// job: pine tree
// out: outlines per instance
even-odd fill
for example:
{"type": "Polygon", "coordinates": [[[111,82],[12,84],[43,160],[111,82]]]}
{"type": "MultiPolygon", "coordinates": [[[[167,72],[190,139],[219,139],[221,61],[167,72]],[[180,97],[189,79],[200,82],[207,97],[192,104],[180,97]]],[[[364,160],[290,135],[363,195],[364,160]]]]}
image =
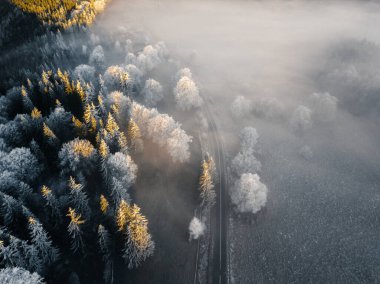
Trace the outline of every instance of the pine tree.
{"type": "Polygon", "coordinates": [[[109,231],[102,225],[98,225],[98,241],[102,255],[102,256],[105,266],[103,277],[104,281],[107,283],[113,283],[113,261],[112,256],[111,239],[109,231]]]}
{"type": "Polygon", "coordinates": [[[89,203],[87,195],[84,191],[83,188],[84,188],[82,184],[76,182],[74,178],[71,175],[69,178],[70,199],[70,201],[73,206],[76,210],[77,212],[84,216],[84,218],[88,218],[89,217],[91,212],[90,211],[89,203]]]}
{"type": "Polygon", "coordinates": [[[53,220],[58,223],[60,223],[62,219],[61,210],[59,202],[52,192],[52,190],[46,186],[44,184],[41,188],[41,192],[46,201],[47,204],[51,210],[52,220],[53,220]]]}
{"type": "Polygon", "coordinates": [[[79,226],[85,223],[85,221],[81,219],[81,215],[76,213],[75,210],[70,207],[68,210],[68,214],[66,216],[70,217],[70,222],[68,226],[68,231],[71,238],[71,248],[74,253],[78,251],[79,249],[82,253],[84,249],[84,245],[82,237],[82,231],[79,226]]]}
{"type": "Polygon", "coordinates": [[[57,248],[53,246],[53,243],[47,233],[43,228],[41,223],[35,218],[29,217],[28,224],[29,222],[29,228],[31,240],[32,244],[34,244],[38,250],[40,257],[42,261],[45,265],[51,265],[57,261],[59,256],[59,253],[57,248]]]}

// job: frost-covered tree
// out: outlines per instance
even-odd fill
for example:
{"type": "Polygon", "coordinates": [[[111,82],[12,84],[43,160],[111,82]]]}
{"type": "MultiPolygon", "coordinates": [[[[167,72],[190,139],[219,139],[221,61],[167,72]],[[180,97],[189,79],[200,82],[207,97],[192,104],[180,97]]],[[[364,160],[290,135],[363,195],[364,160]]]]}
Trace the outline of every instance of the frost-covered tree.
{"type": "Polygon", "coordinates": [[[187,135],[185,131],[181,129],[181,125],[175,122],[173,118],[165,114],[158,113],[156,109],[149,109],[133,101],[131,108],[131,116],[132,118],[140,128],[142,136],[149,138],[160,145],[166,147],[173,161],[184,162],[188,160],[190,156],[189,147],[189,143],[192,141],[192,137],[187,135]]]}
{"type": "Polygon", "coordinates": [[[170,154],[173,161],[183,163],[189,160],[190,156],[189,146],[187,146],[191,143],[192,139],[190,135],[189,137],[184,130],[180,128],[175,128],[170,134],[169,138],[167,140],[167,148],[170,154]]]}
{"type": "Polygon", "coordinates": [[[22,268],[18,267],[14,267],[12,268],[5,268],[0,270],[0,283],[7,284],[41,284],[45,283],[40,275],[39,276],[36,272],[32,273],[22,268]]]}
{"type": "Polygon", "coordinates": [[[160,102],[163,98],[163,89],[160,83],[157,81],[153,79],[150,79],[146,80],[145,85],[142,91],[142,93],[144,97],[145,104],[148,106],[156,106],[158,102],[160,102]]]}
{"type": "Polygon", "coordinates": [[[301,105],[296,108],[292,114],[292,115],[290,119],[290,125],[294,132],[299,133],[297,132],[301,133],[311,128],[312,124],[312,112],[308,107],[304,106],[301,105]]]}
{"type": "Polygon", "coordinates": [[[131,206],[124,201],[121,201],[118,209],[117,222],[120,231],[124,232],[126,239],[125,247],[123,257],[128,264],[128,268],[133,269],[131,268],[137,267],[148,257],[152,255],[154,251],[155,245],[151,238],[151,236],[148,231],[148,222],[144,216],[140,212],[140,208],[135,204],[131,206]]]}
{"type": "Polygon", "coordinates": [[[84,64],[80,64],[82,65],[78,65],[74,70],[74,77],[78,80],[82,81],[83,82],[94,82],[95,80],[95,68],[91,66],[84,64]]]}
{"type": "Polygon", "coordinates": [[[107,170],[110,176],[122,182],[125,187],[130,187],[134,182],[136,178],[137,170],[137,165],[133,161],[130,156],[119,152],[110,155],[106,162],[107,170]]]}
{"type": "Polygon", "coordinates": [[[77,212],[83,216],[85,218],[89,217],[91,212],[87,195],[85,191],[83,190],[84,186],[81,184],[76,182],[76,181],[71,175],[68,182],[69,186],[70,192],[70,201],[73,206],[77,212]]]}
{"type": "Polygon", "coordinates": [[[47,206],[49,207],[52,218],[55,223],[60,223],[62,218],[61,213],[61,205],[59,201],[55,195],[50,188],[44,185],[41,188],[41,193],[43,197],[46,201],[47,206]]]}
{"type": "Polygon", "coordinates": [[[113,66],[108,67],[103,76],[104,82],[108,90],[119,90],[126,89],[128,84],[130,83],[130,76],[128,72],[122,67],[117,65],[113,66]]]}
{"type": "Polygon", "coordinates": [[[148,72],[154,69],[157,65],[161,63],[161,59],[159,53],[159,52],[156,47],[154,47],[151,45],[146,45],[143,50],[137,57],[136,63],[138,68],[144,73],[148,72]]]}
{"type": "Polygon", "coordinates": [[[328,93],[314,93],[311,97],[311,103],[313,112],[313,116],[315,116],[317,120],[321,121],[322,122],[328,122],[334,120],[336,115],[338,99],[328,93]]]}
{"type": "Polygon", "coordinates": [[[103,49],[101,45],[97,45],[93,50],[89,58],[89,64],[94,66],[98,68],[102,68],[104,66],[105,62],[105,57],[103,49]]]}
{"type": "Polygon", "coordinates": [[[118,179],[114,177],[111,177],[110,180],[109,184],[110,184],[111,195],[115,204],[119,204],[121,200],[123,200],[130,201],[130,197],[128,193],[128,186],[118,179]]]}
{"type": "Polygon", "coordinates": [[[21,203],[13,197],[4,193],[0,193],[0,198],[1,202],[0,213],[3,218],[4,225],[8,225],[12,223],[15,218],[21,211],[21,203]]]}
{"type": "Polygon", "coordinates": [[[193,217],[189,225],[189,239],[190,241],[194,239],[195,240],[197,239],[204,234],[206,227],[204,223],[199,219],[197,217],[193,217]]]}
{"type": "Polygon", "coordinates": [[[200,97],[198,88],[195,83],[192,79],[186,76],[183,76],[177,83],[177,84],[174,90],[174,94],[178,107],[183,110],[188,110],[192,108],[197,108],[201,106],[203,102],[201,97],[200,97]]]}
{"type": "Polygon", "coordinates": [[[97,154],[95,149],[91,143],[87,140],[82,140],[77,138],[73,140],[64,144],[63,145],[58,155],[60,162],[60,166],[63,174],[71,173],[75,174],[82,173],[89,173],[93,170],[96,165],[97,158],[97,154]]]}
{"type": "Polygon", "coordinates": [[[129,64],[125,66],[125,69],[127,73],[128,73],[130,77],[129,76],[130,84],[132,84],[134,86],[140,86],[142,83],[143,74],[141,70],[136,66],[133,64],[129,64]]]}
{"type": "Polygon", "coordinates": [[[267,187],[260,180],[260,178],[257,174],[245,173],[236,181],[230,192],[231,200],[236,207],[239,212],[246,212],[257,213],[261,208],[265,206],[267,199],[267,187]]]}
{"type": "Polygon", "coordinates": [[[200,196],[202,200],[201,206],[206,209],[208,209],[212,207],[215,203],[216,195],[214,188],[214,181],[216,169],[215,168],[215,164],[212,158],[210,156],[208,157],[202,161],[201,168],[201,173],[199,178],[199,182],[200,196]]]}
{"type": "Polygon", "coordinates": [[[233,116],[239,118],[240,118],[244,117],[250,113],[252,106],[252,102],[244,97],[245,96],[239,96],[237,97],[236,97],[231,106],[231,111],[233,116]]]}
{"type": "Polygon", "coordinates": [[[106,283],[112,283],[113,281],[113,269],[112,248],[112,242],[109,231],[102,225],[98,225],[98,241],[102,255],[104,263],[105,263],[105,267],[103,275],[103,278],[106,283]]]}
{"type": "Polygon", "coordinates": [[[49,128],[57,137],[61,142],[64,142],[69,140],[73,138],[74,134],[72,130],[71,121],[72,123],[72,114],[64,110],[65,109],[61,106],[57,106],[54,110],[54,111],[50,113],[45,122],[46,124],[49,128]]]}
{"type": "MultiPolygon", "coordinates": [[[[0,151],[3,152],[9,152],[11,149],[11,147],[9,147],[3,138],[0,138],[0,151]]],[[[1,160],[1,156],[0,158],[1,160]]]]}
{"type": "Polygon", "coordinates": [[[23,141],[23,134],[21,124],[15,121],[10,121],[4,124],[0,124],[0,138],[4,139],[4,140],[8,145],[13,146],[21,146],[21,145],[23,141]]]}
{"type": "Polygon", "coordinates": [[[177,72],[175,76],[175,80],[178,81],[183,77],[187,77],[191,79],[192,77],[192,73],[190,69],[188,68],[183,68],[181,69],[177,72]]]}
{"type": "Polygon", "coordinates": [[[39,256],[41,260],[44,264],[48,266],[54,264],[58,260],[59,256],[59,252],[57,248],[53,244],[53,243],[47,233],[44,229],[39,221],[31,217],[29,217],[28,223],[31,241],[33,245],[34,244],[38,251],[39,256]]]}
{"type": "Polygon", "coordinates": [[[253,150],[255,146],[257,143],[259,136],[255,128],[251,127],[245,127],[241,130],[240,134],[239,138],[240,138],[241,149],[243,152],[251,150],[253,150]]]}
{"type": "Polygon", "coordinates": [[[30,244],[26,241],[20,239],[16,237],[1,229],[2,238],[2,242],[0,244],[0,257],[3,266],[8,267],[19,267],[24,268],[32,272],[37,272],[40,274],[44,272],[45,268],[39,255],[37,247],[33,244],[30,244]]]}
{"type": "Polygon", "coordinates": [[[41,171],[41,168],[36,157],[32,154],[29,148],[22,147],[20,148],[15,148],[11,151],[5,156],[0,159],[0,169],[3,171],[8,171],[14,174],[17,179],[27,182],[31,182],[35,180],[39,175],[41,171]]]}
{"type": "Polygon", "coordinates": [[[83,232],[82,233],[81,227],[85,222],[85,220],[83,220],[81,215],[76,213],[75,209],[73,209],[70,207],[67,215],[70,219],[70,222],[68,226],[68,232],[71,238],[71,248],[74,253],[78,251],[79,251],[83,252],[84,248],[84,244],[82,236],[83,232]]]}
{"type": "Polygon", "coordinates": [[[263,97],[264,98],[254,99],[251,105],[251,108],[253,112],[256,116],[268,119],[277,119],[283,116],[284,110],[284,109],[281,103],[275,98],[271,98],[263,97]]]}
{"type": "Polygon", "coordinates": [[[232,168],[233,171],[239,176],[244,173],[250,172],[254,173],[260,171],[261,169],[261,164],[259,160],[255,157],[253,150],[249,149],[249,150],[239,152],[232,160],[231,164],[232,168]]]}

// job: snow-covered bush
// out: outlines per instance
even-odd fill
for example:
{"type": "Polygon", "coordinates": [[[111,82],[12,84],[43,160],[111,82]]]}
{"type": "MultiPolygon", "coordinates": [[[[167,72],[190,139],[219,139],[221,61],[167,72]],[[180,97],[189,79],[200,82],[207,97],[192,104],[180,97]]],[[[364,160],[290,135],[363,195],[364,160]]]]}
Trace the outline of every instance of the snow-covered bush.
{"type": "Polygon", "coordinates": [[[267,187],[260,181],[260,177],[256,174],[246,173],[241,175],[240,179],[237,180],[234,185],[231,189],[230,194],[232,203],[234,204],[239,212],[247,212],[256,213],[265,206],[267,199],[267,187]]]}

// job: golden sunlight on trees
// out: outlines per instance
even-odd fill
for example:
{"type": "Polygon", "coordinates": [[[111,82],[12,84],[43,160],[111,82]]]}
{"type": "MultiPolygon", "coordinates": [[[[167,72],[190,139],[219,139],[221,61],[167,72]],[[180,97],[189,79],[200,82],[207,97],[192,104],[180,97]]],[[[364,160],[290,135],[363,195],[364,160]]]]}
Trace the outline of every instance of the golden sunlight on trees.
{"type": "Polygon", "coordinates": [[[43,124],[43,131],[44,135],[50,139],[52,139],[56,138],[56,137],[52,130],[44,123],[43,124]]]}
{"type": "Polygon", "coordinates": [[[204,206],[208,208],[212,206],[214,203],[216,194],[215,194],[213,181],[215,174],[215,164],[211,156],[202,161],[201,170],[201,174],[199,180],[199,187],[201,192],[200,195],[202,199],[202,206],[204,206]]]}
{"type": "Polygon", "coordinates": [[[109,203],[105,197],[104,195],[100,195],[100,208],[102,213],[105,214],[107,213],[109,205],[109,203]]]}
{"type": "Polygon", "coordinates": [[[31,113],[31,116],[33,119],[37,119],[42,117],[41,112],[35,107],[34,107],[31,113]]]}
{"type": "Polygon", "coordinates": [[[93,154],[94,150],[94,148],[91,143],[87,140],[79,140],[79,139],[74,141],[73,146],[74,153],[77,155],[80,155],[86,158],[93,154]]]}
{"type": "Polygon", "coordinates": [[[75,210],[70,207],[68,210],[68,214],[66,216],[70,217],[70,222],[68,226],[68,231],[72,239],[71,244],[71,249],[75,252],[79,250],[79,249],[83,249],[83,244],[82,235],[81,237],[82,232],[79,226],[85,223],[85,221],[81,219],[81,214],[77,214],[75,210]]]}
{"type": "Polygon", "coordinates": [[[11,0],[11,2],[25,12],[35,14],[41,22],[48,25],[57,26],[66,29],[76,25],[86,25],[88,26],[92,24],[97,14],[103,11],[106,5],[109,0],[91,0],[87,1],[67,0],[11,0]]]}
{"type": "Polygon", "coordinates": [[[154,243],[151,239],[151,236],[148,231],[148,222],[144,216],[140,212],[140,208],[135,204],[131,206],[122,200],[119,205],[117,212],[116,220],[119,231],[126,233],[126,238],[125,252],[123,256],[128,262],[128,267],[130,268],[137,267],[140,263],[142,261],[153,253],[154,247],[154,243]]]}
{"type": "Polygon", "coordinates": [[[140,129],[133,119],[130,119],[128,124],[127,133],[128,138],[131,146],[132,147],[137,150],[142,150],[143,145],[142,142],[140,129]]]}

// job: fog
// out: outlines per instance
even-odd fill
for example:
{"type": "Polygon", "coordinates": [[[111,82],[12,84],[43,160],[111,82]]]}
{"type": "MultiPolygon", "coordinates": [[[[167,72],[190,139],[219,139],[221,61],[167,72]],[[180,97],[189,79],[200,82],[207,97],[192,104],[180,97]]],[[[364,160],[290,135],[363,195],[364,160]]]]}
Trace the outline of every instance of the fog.
{"type": "MultiPolygon", "coordinates": [[[[378,16],[380,5],[373,2],[268,1],[115,1],[99,22],[101,27],[110,32],[122,26],[148,34],[147,41],[165,41],[173,60],[180,68],[189,67],[203,97],[209,106],[218,126],[230,161],[239,151],[239,131],[246,126],[255,126],[260,136],[256,154],[263,166],[259,171],[261,179],[268,187],[268,201],[265,210],[248,223],[238,218],[230,224],[231,278],[242,284],[249,279],[283,281],[302,279],[306,281],[347,281],[355,272],[358,281],[378,280],[376,247],[379,219],[378,211],[379,205],[380,132],[378,127],[380,108],[379,35],[377,27],[380,23],[378,16]],[[244,113],[237,115],[231,113],[231,105],[238,96],[243,96],[244,113]],[[359,233],[363,235],[363,242],[354,241],[359,233]],[[335,271],[325,272],[330,265],[335,271]],[[358,258],[359,251],[364,251],[362,258],[358,258]],[[323,250],[323,256],[319,255],[318,250],[323,250]]],[[[237,102],[232,111],[240,109],[237,102]]],[[[231,180],[238,178],[232,174],[231,180]]],[[[168,92],[165,96],[174,96],[168,92]]]]}

